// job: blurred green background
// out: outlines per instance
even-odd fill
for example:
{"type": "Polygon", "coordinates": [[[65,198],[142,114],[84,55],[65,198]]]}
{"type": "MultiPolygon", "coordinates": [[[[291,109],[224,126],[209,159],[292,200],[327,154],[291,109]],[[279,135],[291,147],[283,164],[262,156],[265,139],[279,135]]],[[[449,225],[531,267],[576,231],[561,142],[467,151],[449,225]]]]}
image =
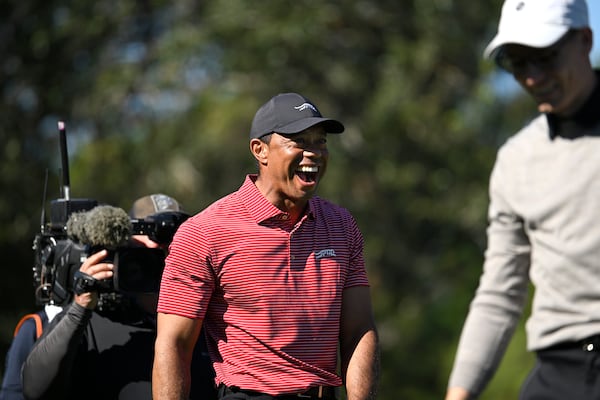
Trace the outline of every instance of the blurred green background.
{"type": "MultiPolygon", "coordinates": [[[[480,273],[485,242],[487,183],[498,146],[536,111],[532,102],[480,55],[495,31],[502,1],[438,0],[419,1],[281,0],[208,0],[202,1],[122,0],[0,1],[0,136],[2,144],[0,171],[0,249],[3,259],[0,298],[0,358],[4,357],[19,316],[36,309],[32,286],[33,238],[39,230],[45,177],[48,172],[48,201],[60,197],[58,119],[67,122],[72,198],[92,198],[128,209],[134,199],[150,192],[164,192],[178,198],[189,212],[196,212],[241,185],[244,175],[255,170],[248,148],[248,130],[255,110],[277,92],[297,91],[312,99],[326,116],[338,117],[348,128],[343,135],[330,138],[331,163],[319,194],[349,209],[355,216],[366,238],[366,255],[376,316],[382,343],[382,374],[379,399],[442,399],[460,330],[480,273]]],[[[481,399],[513,399],[532,362],[520,327],[497,374],[481,399]]]]}

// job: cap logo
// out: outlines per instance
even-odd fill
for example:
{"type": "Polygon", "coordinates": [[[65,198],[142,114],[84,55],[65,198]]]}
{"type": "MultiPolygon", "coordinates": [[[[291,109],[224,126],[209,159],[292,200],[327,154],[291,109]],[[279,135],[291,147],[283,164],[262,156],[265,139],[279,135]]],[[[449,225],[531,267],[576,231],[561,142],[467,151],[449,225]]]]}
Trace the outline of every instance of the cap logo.
{"type": "Polygon", "coordinates": [[[526,4],[522,1],[518,3],[516,7],[517,12],[518,11],[522,9],[523,9],[523,8],[525,5],[526,4]]]}
{"type": "Polygon", "coordinates": [[[308,108],[312,110],[313,112],[318,113],[318,111],[315,106],[307,102],[304,103],[298,106],[296,106],[293,108],[299,111],[302,111],[308,108]]]}
{"type": "Polygon", "coordinates": [[[172,210],[177,208],[173,199],[168,196],[161,194],[156,194],[151,196],[156,211],[172,210]]]}

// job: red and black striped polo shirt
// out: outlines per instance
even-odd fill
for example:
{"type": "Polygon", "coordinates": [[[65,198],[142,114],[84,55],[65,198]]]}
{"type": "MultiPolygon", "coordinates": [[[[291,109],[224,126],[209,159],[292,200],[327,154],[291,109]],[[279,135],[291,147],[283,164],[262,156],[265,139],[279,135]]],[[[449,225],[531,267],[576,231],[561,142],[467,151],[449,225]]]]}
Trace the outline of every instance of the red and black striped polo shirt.
{"type": "Polygon", "coordinates": [[[309,200],[307,212],[299,222],[292,226],[287,214],[275,207],[259,192],[254,183],[256,176],[249,175],[239,190],[221,199],[187,221],[179,229],[171,245],[162,280],[158,312],[204,319],[204,327],[218,383],[274,394],[298,390],[317,385],[341,386],[341,379],[336,373],[338,340],[343,289],[368,285],[363,256],[363,238],[355,221],[347,210],[318,197],[309,200]]]}

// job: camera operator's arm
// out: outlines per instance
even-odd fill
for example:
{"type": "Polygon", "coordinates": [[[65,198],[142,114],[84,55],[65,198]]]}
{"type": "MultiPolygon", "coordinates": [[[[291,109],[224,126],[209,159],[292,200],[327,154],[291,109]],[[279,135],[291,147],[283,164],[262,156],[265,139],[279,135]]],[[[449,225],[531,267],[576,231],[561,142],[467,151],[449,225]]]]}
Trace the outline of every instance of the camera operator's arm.
{"type": "MultiPolygon", "coordinates": [[[[55,319],[44,334],[35,345],[24,364],[22,372],[23,392],[27,399],[48,399],[69,398],[69,383],[72,378],[72,373],[77,354],[81,346],[86,327],[98,300],[98,296],[96,292],[75,295],[73,303],[55,319]]],[[[99,262],[108,255],[106,251],[101,251],[89,257],[80,267],[80,271],[96,279],[105,279],[112,276],[113,264],[99,262]]]]}

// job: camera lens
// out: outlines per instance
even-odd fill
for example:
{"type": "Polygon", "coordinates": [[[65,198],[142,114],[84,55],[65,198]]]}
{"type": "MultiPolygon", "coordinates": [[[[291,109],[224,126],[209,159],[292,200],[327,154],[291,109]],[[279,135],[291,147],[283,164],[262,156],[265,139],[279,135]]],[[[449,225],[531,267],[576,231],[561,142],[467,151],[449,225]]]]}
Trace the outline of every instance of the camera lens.
{"type": "Polygon", "coordinates": [[[161,244],[169,243],[177,230],[182,223],[189,218],[188,214],[177,212],[163,212],[149,217],[154,220],[155,226],[155,231],[150,234],[150,238],[154,241],[161,244]]]}

